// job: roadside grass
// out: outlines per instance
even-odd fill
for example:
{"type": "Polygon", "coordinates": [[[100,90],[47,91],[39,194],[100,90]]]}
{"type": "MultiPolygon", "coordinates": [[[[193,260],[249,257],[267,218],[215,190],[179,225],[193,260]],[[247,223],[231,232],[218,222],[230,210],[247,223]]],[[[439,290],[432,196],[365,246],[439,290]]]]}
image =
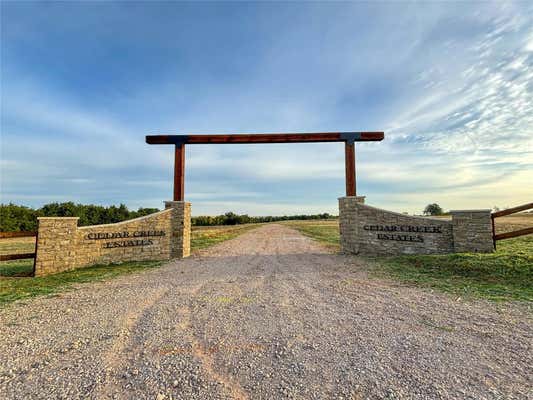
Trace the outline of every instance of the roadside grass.
{"type": "MultiPolygon", "coordinates": [[[[33,267],[34,259],[22,259],[20,260],[16,260],[10,261],[0,262],[0,279],[3,277],[25,277],[30,276],[33,272],[33,267]]],[[[1,280],[0,283],[1,286],[1,280]]]]}
{"type": "MultiPolygon", "coordinates": [[[[12,302],[42,295],[54,295],[60,292],[71,289],[74,284],[106,280],[121,275],[157,267],[163,264],[163,261],[144,261],[142,262],[127,262],[119,264],[101,265],[61,273],[43,277],[30,278],[10,277],[0,277],[0,307],[12,302]]],[[[33,260],[29,260],[31,269],[33,264],[33,260]]]]}
{"type": "MultiPolygon", "coordinates": [[[[63,291],[71,290],[74,284],[99,281],[113,278],[117,276],[141,271],[161,266],[166,261],[152,261],[126,262],[118,264],[100,265],[80,269],[43,277],[29,277],[33,270],[33,259],[25,259],[0,262],[0,308],[12,302],[42,295],[54,296],[63,291]]],[[[191,242],[191,251],[196,251],[233,238],[260,225],[261,224],[248,224],[250,225],[203,227],[193,227],[191,242]]],[[[17,238],[12,239],[0,240],[0,254],[33,252],[35,245],[35,238],[17,238]]]]}
{"type": "Polygon", "coordinates": [[[391,277],[408,284],[423,287],[428,287],[459,296],[484,298],[494,301],[514,300],[521,301],[533,301],[533,235],[521,237],[498,242],[496,252],[489,254],[463,253],[440,255],[421,255],[373,258],[373,271],[377,276],[391,277]]]}
{"type": "Polygon", "coordinates": [[[193,227],[191,241],[191,250],[192,252],[206,248],[227,240],[232,239],[246,232],[256,228],[264,224],[242,224],[244,225],[222,226],[193,227]]]}
{"type": "MultiPolygon", "coordinates": [[[[440,255],[406,255],[391,257],[369,257],[371,274],[375,276],[394,279],[410,285],[434,289],[462,297],[475,297],[498,301],[514,300],[521,301],[533,301],[533,234],[521,237],[499,241],[495,252],[489,254],[463,253],[440,255]]],[[[289,221],[288,225],[313,238],[327,245],[339,247],[338,225],[328,222],[309,222],[289,221]]],[[[515,225],[518,219],[503,219],[502,223],[496,227],[499,232],[508,230],[519,229],[521,225],[515,225]]],[[[529,225],[533,220],[529,217],[522,217],[529,225]]]]}
{"type": "Polygon", "coordinates": [[[334,219],[335,220],[324,220],[316,221],[318,220],[304,221],[285,221],[281,223],[297,230],[304,235],[317,240],[331,248],[337,250],[341,248],[339,244],[340,238],[338,220],[334,219]]]}

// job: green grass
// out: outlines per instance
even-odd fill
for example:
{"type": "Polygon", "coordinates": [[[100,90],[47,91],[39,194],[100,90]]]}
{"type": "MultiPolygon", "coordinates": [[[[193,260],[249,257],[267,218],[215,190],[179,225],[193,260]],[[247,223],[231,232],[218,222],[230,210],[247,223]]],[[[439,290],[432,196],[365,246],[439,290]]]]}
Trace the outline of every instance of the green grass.
{"type": "Polygon", "coordinates": [[[392,277],[406,283],[418,286],[433,288],[456,295],[468,297],[478,297],[496,301],[508,300],[533,301],[533,235],[499,241],[496,252],[489,254],[463,253],[442,255],[432,255],[402,256],[382,258],[376,258],[374,272],[381,276],[392,277]]]}
{"type": "MultiPolygon", "coordinates": [[[[488,254],[464,253],[440,255],[410,255],[391,257],[378,257],[368,258],[371,272],[374,276],[396,279],[407,284],[433,289],[464,297],[475,297],[498,301],[506,300],[533,301],[533,234],[513,239],[498,241],[496,252],[488,254]]],[[[308,222],[290,221],[288,225],[313,238],[325,244],[339,247],[339,238],[338,225],[327,222],[308,222]]]]}
{"type": "Polygon", "coordinates": [[[30,276],[33,271],[33,267],[34,259],[23,259],[21,260],[16,260],[4,262],[0,262],[0,277],[19,277],[30,276]]]}
{"type": "MultiPolygon", "coordinates": [[[[56,295],[62,291],[71,290],[75,284],[105,280],[122,275],[158,267],[165,262],[162,261],[127,262],[119,264],[101,265],[65,272],[43,277],[29,278],[33,270],[33,259],[27,259],[4,262],[0,262],[0,308],[12,302],[42,295],[56,295]]],[[[191,250],[196,251],[235,237],[258,226],[258,224],[199,228],[194,227],[191,240],[191,250]]],[[[13,252],[29,252],[34,250],[34,243],[29,243],[25,238],[19,242],[11,239],[0,243],[0,253],[7,254],[13,252]]]]}
{"type": "MultiPolygon", "coordinates": [[[[21,300],[40,295],[53,295],[59,292],[71,289],[74,284],[98,281],[111,278],[125,274],[139,271],[160,266],[164,262],[160,261],[144,261],[142,262],[127,262],[119,264],[101,265],[61,273],[44,277],[28,278],[0,278],[0,307],[17,300],[21,300]]],[[[3,269],[10,269],[2,266],[3,269]]],[[[34,262],[30,259],[30,263],[34,262]]],[[[28,266],[31,268],[32,264],[28,266]]]]}

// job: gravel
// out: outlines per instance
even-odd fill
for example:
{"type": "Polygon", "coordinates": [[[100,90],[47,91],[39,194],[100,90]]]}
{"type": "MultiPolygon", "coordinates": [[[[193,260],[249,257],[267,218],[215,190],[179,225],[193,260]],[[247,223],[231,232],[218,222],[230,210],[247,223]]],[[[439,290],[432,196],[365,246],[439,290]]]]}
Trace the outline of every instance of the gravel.
{"type": "Polygon", "coordinates": [[[156,399],[512,399],[532,398],[532,315],[526,304],[466,301],[441,294],[367,276],[367,263],[359,257],[334,254],[319,244],[282,225],[266,225],[183,260],[174,261],[161,268],[101,282],[81,285],[75,290],[51,297],[16,303],[0,311],[0,397],[7,399],[103,399],[107,398],[156,399]]]}

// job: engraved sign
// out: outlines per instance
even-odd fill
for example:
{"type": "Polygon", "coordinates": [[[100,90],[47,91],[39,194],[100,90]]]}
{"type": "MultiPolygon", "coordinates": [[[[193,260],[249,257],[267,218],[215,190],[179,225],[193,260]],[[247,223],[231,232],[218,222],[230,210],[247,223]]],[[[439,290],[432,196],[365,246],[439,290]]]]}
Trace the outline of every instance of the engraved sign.
{"type": "Polygon", "coordinates": [[[402,225],[364,225],[363,229],[367,231],[373,231],[377,232],[377,238],[381,240],[390,240],[412,242],[424,242],[424,237],[420,234],[424,233],[437,234],[442,234],[442,226],[424,226],[402,225]]]}
{"type": "Polygon", "coordinates": [[[103,243],[103,248],[116,248],[125,247],[148,246],[154,244],[152,237],[161,237],[166,235],[165,231],[149,230],[145,231],[136,231],[130,232],[126,231],[118,232],[100,232],[90,233],[86,235],[86,240],[114,240],[103,243]],[[117,239],[123,239],[121,240],[115,240],[117,239]]]}

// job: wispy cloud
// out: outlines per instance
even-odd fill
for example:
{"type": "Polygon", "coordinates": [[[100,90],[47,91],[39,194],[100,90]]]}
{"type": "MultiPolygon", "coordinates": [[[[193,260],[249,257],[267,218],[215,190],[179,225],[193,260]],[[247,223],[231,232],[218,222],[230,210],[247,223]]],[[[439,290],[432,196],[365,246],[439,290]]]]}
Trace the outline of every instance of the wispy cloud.
{"type": "MultiPolygon", "coordinates": [[[[174,3],[125,8],[117,4],[55,4],[45,8],[41,5],[2,3],[1,200],[37,205],[50,201],[69,200],[107,204],[124,202],[130,206],[159,206],[171,196],[172,150],[170,146],[146,146],[143,136],[150,133],[208,133],[349,130],[386,130],[386,141],[357,145],[358,191],[368,196],[368,203],[400,211],[418,212],[431,200],[450,208],[505,206],[531,200],[533,175],[533,7],[526,3],[476,3],[457,7],[439,4],[269,4],[212,6],[174,3]],[[104,15],[109,24],[98,23],[104,15]]],[[[186,188],[195,213],[218,213],[230,210],[255,214],[337,211],[337,197],[344,195],[342,145],[188,146],[186,188]]]]}

